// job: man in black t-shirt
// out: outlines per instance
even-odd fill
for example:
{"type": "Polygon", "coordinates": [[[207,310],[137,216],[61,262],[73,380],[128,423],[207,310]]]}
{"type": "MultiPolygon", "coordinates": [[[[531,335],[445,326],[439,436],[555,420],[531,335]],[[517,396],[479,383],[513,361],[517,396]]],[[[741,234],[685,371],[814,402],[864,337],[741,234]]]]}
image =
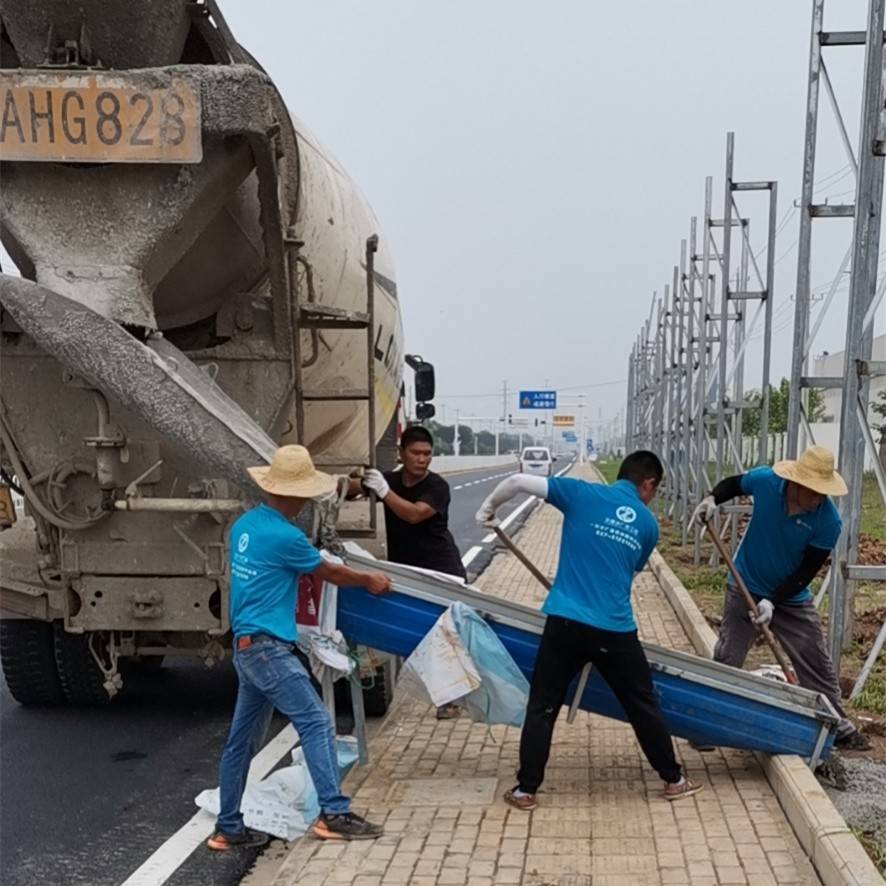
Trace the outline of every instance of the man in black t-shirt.
{"type": "Polygon", "coordinates": [[[433,570],[463,578],[466,574],[458,549],[448,528],[449,486],[445,479],[429,470],[433,449],[433,438],[425,427],[415,426],[406,429],[400,440],[400,458],[403,470],[384,472],[372,469],[367,471],[362,482],[363,487],[374,492],[384,502],[388,556],[389,561],[433,570]]]}
{"type": "MultiPolygon", "coordinates": [[[[405,430],[400,440],[399,451],[402,469],[383,473],[374,469],[367,470],[362,482],[364,488],[373,492],[383,501],[386,526],[388,559],[392,562],[423,568],[466,579],[466,572],[457,547],[448,527],[448,513],[451,489],[445,479],[429,470],[433,452],[433,437],[425,427],[413,426],[405,430]]],[[[447,719],[458,715],[460,709],[455,705],[444,705],[437,710],[437,719],[447,719]]]]}

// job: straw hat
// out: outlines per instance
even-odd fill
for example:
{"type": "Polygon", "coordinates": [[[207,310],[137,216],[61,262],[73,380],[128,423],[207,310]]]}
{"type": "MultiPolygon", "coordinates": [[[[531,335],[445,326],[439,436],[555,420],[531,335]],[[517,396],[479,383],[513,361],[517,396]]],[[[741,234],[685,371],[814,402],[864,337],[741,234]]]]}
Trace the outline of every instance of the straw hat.
{"type": "Polygon", "coordinates": [[[786,460],[778,462],[772,468],[777,476],[796,483],[822,495],[843,496],[849,492],[842,477],[835,470],[833,452],[823,447],[815,445],[806,449],[797,460],[786,460]]]}
{"type": "Polygon", "coordinates": [[[270,466],[247,467],[248,473],[260,488],[275,495],[307,499],[314,498],[333,492],[336,487],[336,479],[332,476],[316,470],[308,450],[301,445],[284,445],[276,450],[270,466]]]}

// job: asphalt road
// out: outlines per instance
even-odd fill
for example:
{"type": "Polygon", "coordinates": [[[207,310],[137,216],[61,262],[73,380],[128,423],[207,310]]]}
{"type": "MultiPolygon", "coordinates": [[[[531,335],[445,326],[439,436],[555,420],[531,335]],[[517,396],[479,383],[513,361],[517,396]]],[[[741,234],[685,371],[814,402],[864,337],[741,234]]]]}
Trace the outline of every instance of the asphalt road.
{"type": "MultiPolygon", "coordinates": [[[[25,709],[15,704],[4,684],[0,690],[0,881],[6,886],[119,886],[156,850],[188,822],[196,810],[192,799],[202,790],[217,784],[217,766],[234,703],[237,683],[230,665],[211,669],[190,660],[170,663],[157,672],[128,676],[126,694],[104,709],[25,709]]],[[[489,532],[474,524],[474,513],[495,484],[514,469],[498,468],[448,476],[452,492],[450,526],[471,573],[483,566],[493,545],[489,532]]],[[[175,886],[234,886],[253,863],[255,852],[213,854],[201,846],[167,882],[175,886]]],[[[505,520],[526,501],[522,496],[500,512],[505,520]]],[[[514,523],[530,510],[524,506],[514,523]]]]}

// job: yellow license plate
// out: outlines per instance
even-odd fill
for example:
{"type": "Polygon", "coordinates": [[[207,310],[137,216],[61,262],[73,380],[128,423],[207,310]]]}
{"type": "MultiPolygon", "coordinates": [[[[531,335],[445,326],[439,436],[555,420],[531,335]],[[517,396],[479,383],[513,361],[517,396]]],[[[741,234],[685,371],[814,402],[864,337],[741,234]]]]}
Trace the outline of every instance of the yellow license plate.
{"type": "Polygon", "coordinates": [[[182,79],[172,78],[162,88],[138,75],[60,72],[1,72],[0,77],[0,159],[6,161],[130,163],[199,163],[202,159],[201,107],[199,92],[182,79]]]}

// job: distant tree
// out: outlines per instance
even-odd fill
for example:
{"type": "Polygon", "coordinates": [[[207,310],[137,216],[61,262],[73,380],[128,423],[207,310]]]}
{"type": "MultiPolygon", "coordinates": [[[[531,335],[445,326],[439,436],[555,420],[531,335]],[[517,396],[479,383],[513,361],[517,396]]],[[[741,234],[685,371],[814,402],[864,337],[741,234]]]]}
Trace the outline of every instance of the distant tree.
{"type": "MultiPolygon", "coordinates": [[[[768,433],[783,433],[787,432],[790,385],[789,379],[783,378],[777,388],[770,385],[768,433]]],[[[742,419],[742,434],[748,436],[754,436],[759,433],[762,403],[761,391],[753,389],[746,393],[745,399],[754,404],[743,411],[742,419]]],[[[808,389],[807,417],[810,423],[820,421],[825,417],[826,410],[824,396],[820,389],[808,389]]]]}

